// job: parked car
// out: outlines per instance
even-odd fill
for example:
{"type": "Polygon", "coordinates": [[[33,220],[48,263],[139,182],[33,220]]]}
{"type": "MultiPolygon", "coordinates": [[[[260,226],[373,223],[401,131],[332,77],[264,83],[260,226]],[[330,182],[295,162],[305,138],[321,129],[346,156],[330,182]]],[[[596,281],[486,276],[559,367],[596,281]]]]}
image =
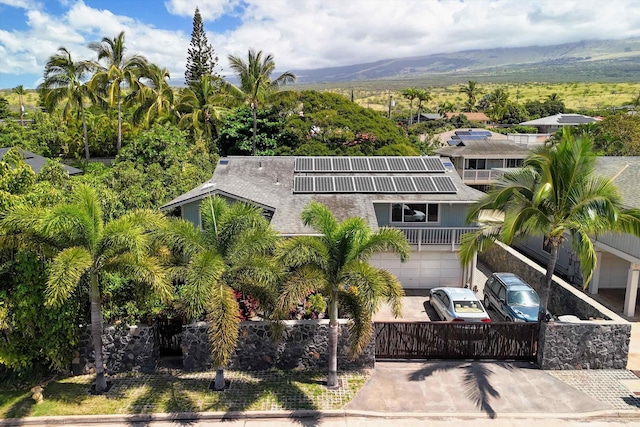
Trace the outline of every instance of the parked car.
{"type": "Polygon", "coordinates": [[[425,222],[426,216],[424,212],[417,210],[412,209],[404,203],[403,206],[403,214],[405,222],[425,222]]]}
{"type": "Polygon", "coordinates": [[[498,272],[491,275],[485,284],[484,289],[484,304],[487,309],[494,308],[500,317],[506,321],[523,322],[536,322],[538,319],[538,314],[540,307],[540,300],[536,291],[516,274],[503,272],[498,272]]]}
{"type": "Polygon", "coordinates": [[[482,303],[470,289],[466,288],[441,287],[430,290],[430,303],[440,318],[446,321],[481,322],[490,322],[491,320],[482,303]]]}

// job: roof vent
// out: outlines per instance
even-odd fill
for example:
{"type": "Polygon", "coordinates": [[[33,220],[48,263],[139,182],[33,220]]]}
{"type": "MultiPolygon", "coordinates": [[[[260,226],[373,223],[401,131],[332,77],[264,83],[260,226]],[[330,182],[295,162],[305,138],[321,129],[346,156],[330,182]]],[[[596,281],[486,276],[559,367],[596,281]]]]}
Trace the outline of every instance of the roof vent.
{"type": "Polygon", "coordinates": [[[202,190],[208,189],[214,187],[215,185],[215,183],[211,182],[205,182],[201,187],[202,190]]]}

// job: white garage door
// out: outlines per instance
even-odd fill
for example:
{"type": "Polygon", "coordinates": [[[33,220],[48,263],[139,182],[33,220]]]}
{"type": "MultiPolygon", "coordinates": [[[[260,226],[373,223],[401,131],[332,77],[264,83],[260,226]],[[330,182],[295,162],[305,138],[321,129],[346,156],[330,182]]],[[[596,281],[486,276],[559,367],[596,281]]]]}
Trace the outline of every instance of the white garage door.
{"type": "Polygon", "coordinates": [[[462,271],[457,252],[435,252],[423,251],[421,252],[411,252],[409,261],[402,264],[396,255],[389,253],[380,253],[370,258],[370,264],[374,266],[386,269],[399,278],[404,288],[408,289],[423,288],[432,288],[442,286],[462,286],[462,271]]]}

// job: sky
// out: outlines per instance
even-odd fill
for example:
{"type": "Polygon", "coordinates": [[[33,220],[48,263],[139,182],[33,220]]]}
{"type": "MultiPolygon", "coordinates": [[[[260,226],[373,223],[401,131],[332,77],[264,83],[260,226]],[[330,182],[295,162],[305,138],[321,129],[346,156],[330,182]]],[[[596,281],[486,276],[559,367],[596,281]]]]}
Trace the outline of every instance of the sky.
{"type": "Polygon", "coordinates": [[[596,39],[619,39],[640,36],[640,8],[636,0],[307,0],[0,0],[0,88],[12,88],[22,84],[25,88],[35,88],[41,80],[47,59],[63,46],[70,51],[74,60],[96,59],[87,45],[107,37],[112,39],[124,30],[127,53],[143,55],[151,62],[168,69],[174,82],[183,80],[195,8],[199,7],[209,41],[218,55],[222,75],[230,74],[227,58],[230,54],[246,58],[248,49],[261,50],[274,56],[277,72],[349,65],[389,59],[486,48],[549,45],[596,39]]]}

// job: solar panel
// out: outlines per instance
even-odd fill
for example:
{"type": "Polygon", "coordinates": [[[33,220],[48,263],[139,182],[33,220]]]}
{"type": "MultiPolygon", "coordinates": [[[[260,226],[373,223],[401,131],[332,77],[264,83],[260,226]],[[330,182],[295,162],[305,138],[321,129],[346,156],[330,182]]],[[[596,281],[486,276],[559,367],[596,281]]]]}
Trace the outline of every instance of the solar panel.
{"type": "Polygon", "coordinates": [[[432,180],[432,177],[413,177],[413,180],[418,192],[425,193],[433,193],[437,192],[436,188],[432,180]]]}
{"type": "Polygon", "coordinates": [[[395,171],[407,171],[408,169],[402,157],[387,157],[387,162],[390,168],[390,170],[395,171]]]}
{"type": "Polygon", "coordinates": [[[373,177],[367,176],[354,176],[355,190],[357,192],[368,193],[375,192],[375,188],[373,182],[373,177]]]}
{"type": "Polygon", "coordinates": [[[439,192],[448,193],[456,193],[457,189],[451,178],[447,176],[436,176],[431,178],[432,179],[436,187],[439,192]]]}
{"type": "Polygon", "coordinates": [[[333,158],[333,170],[336,171],[350,171],[351,169],[350,162],[348,157],[337,157],[333,158]]]}
{"type": "Polygon", "coordinates": [[[472,132],[470,131],[455,131],[454,133],[459,136],[462,135],[468,135],[472,132]]]}
{"type": "Polygon", "coordinates": [[[338,176],[334,177],[335,187],[336,192],[354,192],[355,188],[353,178],[349,176],[338,176]]]}
{"type": "Polygon", "coordinates": [[[315,158],[314,159],[314,171],[332,171],[332,165],[331,158],[329,157],[317,157],[315,158]]]}
{"type": "Polygon", "coordinates": [[[429,169],[425,165],[422,158],[410,157],[408,157],[404,159],[410,171],[426,171],[429,169]]]}
{"type": "Polygon", "coordinates": [[[417,191],[414,185],[413,181],[411,177],[394,177],[394,181],[396,188],[398,192],[407,193],[413,193],[417,191]]]}
{"type": "Polygon", "coordinates": [[[296,176],[294,179],[294,193],[314,193],[314,177],[296,176]]]}
{"type": "Polygon", "coordinates": [[[382,176],[374,176],[373,179],[376,191],[376,192],[381,193],[395,193],[396,191],[393,181],[392,177],[382,176]]]}
{"type": "Polygon", "coordinates": [[[309,157],[300,157],[295,159],[295,171],[313,171],[313,158],[309,157]]]}
{"type": "Polygon", "coordinates": [[[369,171],[370,169],[368,159],[365,157],[352,157],[351,159],[350,157],[352,171],[369,171]]]}
{"type": "Polygon", "coordinates": [[[389,167],[384,157],[371,157],[370,156],[369,161],[371,168],[372,171],[389,171],[389,167]]]}
{"type": "Polygon", "coordinates": [[[315,193],[331,193],[335,192],[333,177],[315,177],[315,193]]]}
{"type": "Polygon", "coordinates": [[[461,137],[460,135],[460,140],[482,140],[487,138],[487,136],[481,135],[462,135],[461,137]]]}
{"type": "Polygon", "coordinates": [[[423,160],[427,167],[427,170],[431,172],[445,172],[445,169],[440,158],[438,157],[425,157],[421,160],[423,160]]]}

